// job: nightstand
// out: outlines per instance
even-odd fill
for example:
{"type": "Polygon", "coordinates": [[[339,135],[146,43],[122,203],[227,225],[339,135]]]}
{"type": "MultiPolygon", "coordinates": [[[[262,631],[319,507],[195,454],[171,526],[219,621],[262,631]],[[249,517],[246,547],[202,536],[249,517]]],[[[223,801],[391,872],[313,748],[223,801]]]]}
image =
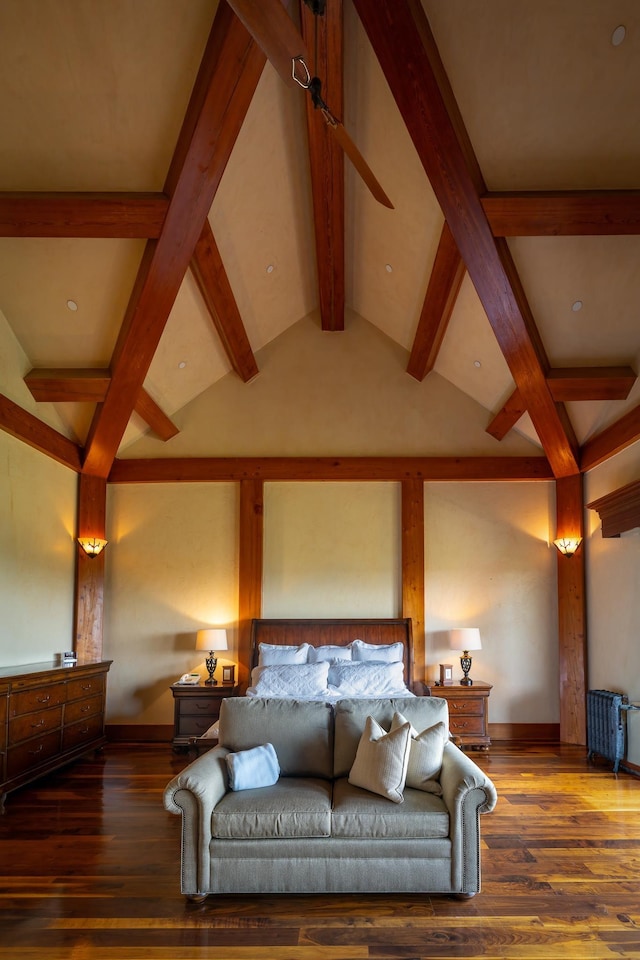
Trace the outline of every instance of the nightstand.
{"type": "Polygon", "coordinates": [[[223,699],[236,696],[238,686],[225,684],[211,685],[200,684],[192,685],[175,683],[170,687],[174,700],[174,733],[172,741],[173,748],[188,748],[192,742],[203,734],[219,717],[221,703],[223,699]]]}
{"type": "Polygon", "coordinates": [[[449,724],[450,732],[460,747],[472,747],[488,750],[491,742],[488,733],[488,701],[492,685],[481,681],[474,681],[473,686],[457,685],[432,685],[424,687],[427,693],[447,700],[449,709],[449,724]]]}

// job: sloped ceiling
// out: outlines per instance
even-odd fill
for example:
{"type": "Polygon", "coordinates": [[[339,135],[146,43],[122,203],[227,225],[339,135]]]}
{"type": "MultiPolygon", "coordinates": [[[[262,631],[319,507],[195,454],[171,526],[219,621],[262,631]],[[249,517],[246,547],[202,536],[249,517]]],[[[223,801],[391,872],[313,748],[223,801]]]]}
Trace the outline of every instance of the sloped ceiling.
{"type": "MultiPolygon", "coordinates": [[[[640,389],[634,375],[640,362],[640,111],[640,8],[636,0],[446,0],[327,1],[326,22],[342,36],[344,86],[327,84],[325,98],[344,99],[343,122],[394,204],[391,211],[374,200],[348,161],[344,168],[344,199],[331,177],[310,167],[305,92],[287,88],[227,7],[212,0],[4,0],[0,6],[0,309],[31,368],[44,372],[35,387],[35,413],[79,445],[87,471],[107,476],[114,459],[146,431],[143,456],[172,457],[172,437],[202,393],[230,376],[246,389],[259,371],[256,356],[310,314],[334,338],[354,314],[376,327],[401,349],[410,380],[439,376],[484,408],[496,455],[507,454],[514,429],[543,448],[557,477],[587,467],[640,437],[640,389]],[[88,387],[77,371],[99,371],[102,383],[88,387]],[[618,26],[626,27],[622,44],[611,42],[618,26]]],[[[324,127],[310,117],[311,144],[324,151],[324,127]]]]}

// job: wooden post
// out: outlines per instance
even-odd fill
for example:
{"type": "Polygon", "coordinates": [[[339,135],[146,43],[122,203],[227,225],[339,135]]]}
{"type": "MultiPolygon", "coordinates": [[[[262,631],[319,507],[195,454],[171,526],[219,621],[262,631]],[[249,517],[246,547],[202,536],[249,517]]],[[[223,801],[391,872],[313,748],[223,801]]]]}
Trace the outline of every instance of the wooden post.
{"type": "Polygon", "coordinates": [[[263,522],[264,500],[263,480],[241,480],[240,485],[239,560],[239,627],[238,631],[239,655],[239,684],[246,684],[248,676],[251,619],[261,617],[262,605],[263,554],[263,522]]]}
{"type": "MultiPolygon", "coordinates": [[[[560,740],[567,743],[586,745],[586,711],[587,665],[585,583],[584,548],[582,544],[573,556],[567,557],[558,553],[557,567],[559,632],[560,727],[560,740]]],[[[557,522],[556,537],[584,537],[582,474],[556,480],[557,522]]]]}
{"type": "Polygon", "coordinates": [[[425,627],[424,564],[424,483],[422,479],[402,480],[402,616],[412,618],[414,661],[410,666],[410,682],[425,679],[425,627]],[[417,677],[415,662],[419,664],[417,677]]]}
{"type": "MultiPolygon", "coordinates": [[[[95,558],[89,558],[77,543],[75,608],[74,625],[75,647],[79,660],[101,660],[103,651],[104,601],[104,551],[95,558]]],[[[87,536],[105,538],[106,498],[106,479],[80,473],[78,488],[77,537],[87,536]]]]}

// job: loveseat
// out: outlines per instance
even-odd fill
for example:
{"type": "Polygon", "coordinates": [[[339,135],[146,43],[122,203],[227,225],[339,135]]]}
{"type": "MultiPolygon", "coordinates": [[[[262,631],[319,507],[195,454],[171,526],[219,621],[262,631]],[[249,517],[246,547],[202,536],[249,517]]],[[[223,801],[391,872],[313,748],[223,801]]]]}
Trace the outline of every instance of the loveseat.
{"type": "MultiPolygon", "coordinates": [[[[244,697],[224,700],[221,707],[218,745],[197,758],[169,783],[164,794],[165,809],[182,816],[181,891],[194,901],[214,893],[426,892],[471,897],[480,890],[480,813],[492,811],[497,799],[494,785],[473,760],[447,739],[448,709],[445,699],[425,697],[394,699],[346,699],[333,703],[244,697]],[[364,732],[375,720],[382,732],[390,730],[395,716],[396,730],[409,724],[413,735],[443,725],[445,733],[441,750],[441,768],[419,789],[405,785],[397,803],[349,781],[361,743],[368,749],[364,732]],[[230,761],[264,743],[274,746],[279,766],[279,777],[273,785],[239,790],[229,790],[230,761]]],[[[364,772],[377,773],[369,763],[364,772]]]]}

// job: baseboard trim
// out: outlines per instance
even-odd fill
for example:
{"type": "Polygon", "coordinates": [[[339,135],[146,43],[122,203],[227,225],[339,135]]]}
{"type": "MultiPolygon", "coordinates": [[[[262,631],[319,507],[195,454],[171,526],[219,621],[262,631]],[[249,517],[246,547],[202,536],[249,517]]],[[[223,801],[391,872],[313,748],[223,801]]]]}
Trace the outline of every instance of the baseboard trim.
{"type": "Polygon", "coordinates": [[[558,742],[560,733],[559,724],[555,723],[489,723],[488,727],[489,735],[492,741],[551,742],[558,742]]]}
{"type": "Polygon", "coordinates": [[[109,742],[163,742],[170,744],[173,738],[174,728],[172,724],[106,724],[105,733],[109,742]]]}

